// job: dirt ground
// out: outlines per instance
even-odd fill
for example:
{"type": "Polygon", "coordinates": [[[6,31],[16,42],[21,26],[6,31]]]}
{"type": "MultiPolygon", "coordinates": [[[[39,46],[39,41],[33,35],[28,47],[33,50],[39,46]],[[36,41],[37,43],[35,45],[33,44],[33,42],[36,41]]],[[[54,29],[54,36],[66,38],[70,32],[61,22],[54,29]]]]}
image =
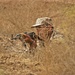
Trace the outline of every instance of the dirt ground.
{"type": "Polygon", "coordinates": [[[18,0],[10,0],[6,1],[0,1],[0,75],[75,75],[75,4],[68,3],[56,2],[52,2],[44,0],[18,0]],[[54,29],[62,34],[63,34],[63,38],[58,37],[54,39],[53,39],[47,43],[44,44],[47,46],[43,47],[37,47],[36,51],[35,49],[35,53],[34,57],[33,54],[30,54],[24,51],[25,49],[22,45],[22,44],[19,40],[15,41],[12,41],[11,38],[11,34],[15,34],[27,31],[27,32],[31,32],[32,31],[36,32],[36,30],[31,28],[32,25],[35,24],[36,19],[40,17],[50,17],[52,18],[53,26],[54,24],[54,29]]]}

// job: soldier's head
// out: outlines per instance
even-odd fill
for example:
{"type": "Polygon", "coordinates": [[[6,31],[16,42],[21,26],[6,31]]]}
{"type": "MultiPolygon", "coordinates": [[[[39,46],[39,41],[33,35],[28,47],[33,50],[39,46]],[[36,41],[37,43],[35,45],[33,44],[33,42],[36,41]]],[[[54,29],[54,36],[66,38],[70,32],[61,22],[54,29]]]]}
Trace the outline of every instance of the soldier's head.
{"type": "Polygon", "coordinates": [[[43,18],[39,18],[35,21],[37,22],[31,27],[37,28],[38,26],[38,28],[49,25],[52,25],[52,19],[48,17],[41,17],[43,18]]]}

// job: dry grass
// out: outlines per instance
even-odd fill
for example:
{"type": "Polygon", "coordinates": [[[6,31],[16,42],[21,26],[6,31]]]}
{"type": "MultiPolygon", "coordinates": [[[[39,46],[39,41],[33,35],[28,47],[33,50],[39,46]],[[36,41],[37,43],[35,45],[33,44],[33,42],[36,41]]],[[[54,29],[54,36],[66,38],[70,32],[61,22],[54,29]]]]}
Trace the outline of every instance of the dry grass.
{"type": "Polygon", "coordinates": [[[75,31],[74,33],[75,28],[74,23],[75,25],[75,5],[71,4],[67,4],[56,2],[46,2],[38,0],[33,1],[31,0],[24,0],[22,1],[18,1],[20,2],[14,1],[13,2],[11,1],[6,3],[2,2],[0,4],[0,75],[75,75],[75,40],[75,31]],[[35,28],[34,30],[30,28],[35,22],[38,17],[43,17],[45,16],[52,17],[55,30],[59,31],[60,32],[64,35],[64,38],[60,39],[59,38],[55,39],[52,40],[51,43],[46,43],[46,47],[44,48],[37,48],[38,51],[36,53],[34,57],[33,56],[22,52],[23,53],[20,53],[18,52],[22,48],[23,51],[24,47],[23,49],[21,46],[21,43],[19,41],[18,49],[16,45],[15,46],[10,42],[9,38],[12,33],[14,34],[27,31],[35,31],[35,28]],[[13,50],[16,50],[17,52],[16,52],[13,50]],[[51,16],[55,16],[53,17],[51,16]]]}

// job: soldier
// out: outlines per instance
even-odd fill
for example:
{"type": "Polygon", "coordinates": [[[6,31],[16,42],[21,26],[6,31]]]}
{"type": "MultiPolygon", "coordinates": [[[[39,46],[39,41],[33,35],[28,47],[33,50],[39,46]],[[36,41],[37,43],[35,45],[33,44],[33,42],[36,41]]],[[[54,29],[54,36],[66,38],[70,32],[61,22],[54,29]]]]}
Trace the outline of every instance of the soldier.
{"type": "Polygon", "coordinates": [[[37,32],[37,35],[42,39],[45,41],[46,40],[49,38],[50,39],[53,32],[54,26],[53,28],[52,19],[48,17],[41,17],[43,18],[39,18],[36,20],[36,24],[31,27],[32,28],[36,28],[37,32]]]}

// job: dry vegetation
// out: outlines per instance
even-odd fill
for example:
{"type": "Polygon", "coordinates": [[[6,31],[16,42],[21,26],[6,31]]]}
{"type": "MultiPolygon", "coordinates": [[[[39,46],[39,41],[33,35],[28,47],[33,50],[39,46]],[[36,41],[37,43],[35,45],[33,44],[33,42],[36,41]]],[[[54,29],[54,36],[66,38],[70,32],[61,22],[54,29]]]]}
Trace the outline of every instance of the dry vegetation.
{"type": "Polygon", "coordinates": [[[30,0],[22,0],[17,1],[13,0],[13,1],[4,2],[0,2],[0,75],[75,75],[75,5],[73,4],[67,4],[60,2],[52,2],[40,0],[34,0],[36,1],[30,0]],[[44,16],[51,17],[52,17],[54,26],[57,31],[61,32],[64,36],[64,38],[60,38],[54,39],[50,42],[52,43],[47,43],[45,48],[37,48],[37,50],[34,57],[30,54],[28,54],[23,51],[24,49],[20,42],[21,41],[13,41],[15,42],[10,41],[10,35],[13,34],[14,34],[27,31],[35,31],[35,28],[34,30],[30,28],[35,22],[38,17],[46,17],[44,16]]]}

